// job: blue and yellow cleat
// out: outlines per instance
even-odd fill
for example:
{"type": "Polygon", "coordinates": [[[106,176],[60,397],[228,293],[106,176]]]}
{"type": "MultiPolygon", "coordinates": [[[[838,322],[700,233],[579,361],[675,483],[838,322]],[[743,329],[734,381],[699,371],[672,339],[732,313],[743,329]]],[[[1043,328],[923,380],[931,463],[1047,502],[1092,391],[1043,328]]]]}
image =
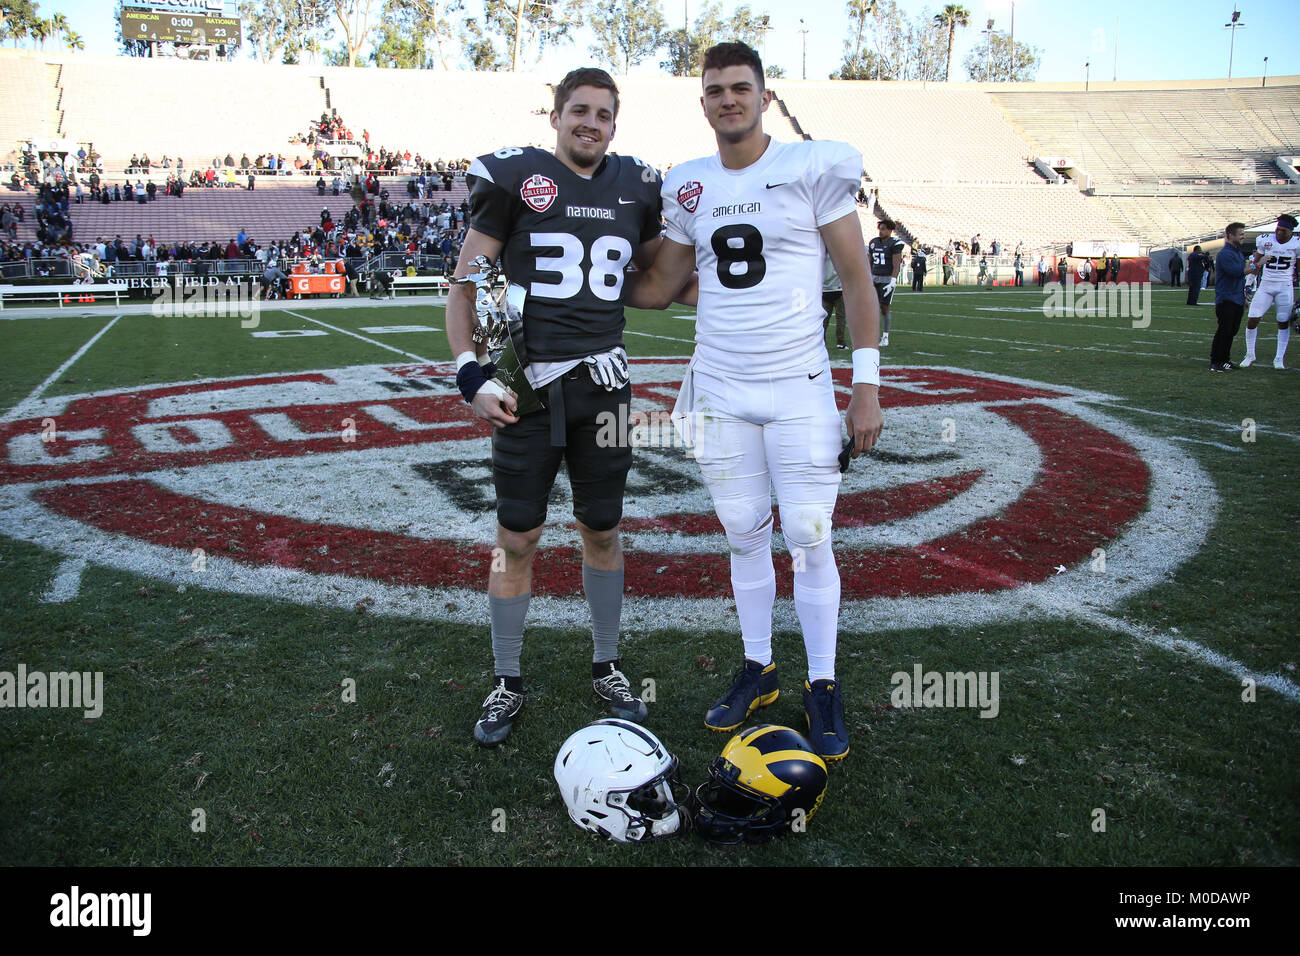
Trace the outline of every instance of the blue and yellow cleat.
{"type": "Polygon", "coordinates": [[[837,681],[824,679],[810,684],[806,681],[804,687],[804,704],[809,731],[808,738],[813,750],[826,761],[834,761],[846,757],[850,749],[843,717],[843,709],[841,692],[837,681]]]}
{"type": "Polygon", "coordinates": [[[754,710],[772,704],[779,696],[778,677],[774,663],[765,666],[746,658],[727,693],[706,711],[705,726],[712,730],[723,732],[733,731],[740,727],[754,710]]]}

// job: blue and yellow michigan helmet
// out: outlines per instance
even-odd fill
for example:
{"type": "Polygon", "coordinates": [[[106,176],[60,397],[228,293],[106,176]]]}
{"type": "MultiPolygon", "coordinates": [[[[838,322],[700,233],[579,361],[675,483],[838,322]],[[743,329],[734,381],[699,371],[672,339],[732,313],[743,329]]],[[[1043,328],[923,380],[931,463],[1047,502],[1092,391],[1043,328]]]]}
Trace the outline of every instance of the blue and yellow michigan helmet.
{"type": "Polygon", "coordinates": [[[701,785],[693,795],[691,807],[695,830],[710,843],[730,844],[761,841],[791,830],[794,823],[810,821],[823,800],[828,780],[826,765],[801,734],[785,726],[759,725],[742,730],[730,740],[709,767],[709,781],[701,785]]]}

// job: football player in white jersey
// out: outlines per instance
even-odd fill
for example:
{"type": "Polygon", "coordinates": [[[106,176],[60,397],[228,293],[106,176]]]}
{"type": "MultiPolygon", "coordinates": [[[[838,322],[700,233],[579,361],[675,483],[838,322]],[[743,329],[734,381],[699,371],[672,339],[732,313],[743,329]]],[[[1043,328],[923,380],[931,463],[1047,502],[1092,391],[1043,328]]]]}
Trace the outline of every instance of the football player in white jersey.
{"type": "Polygon", "coordinates": [[[1300,237],[1294,234],[1298,219],[1288,213],[1278,218],[1275,233],[1260,236],[1256,241],[1256,250],[1253,260],[1259,276],[1248,314],[1246,334],[1247,354],[1240,364],[1244,368],[1256,362],[1256,344],[1260,319],[1266,315],[1270,307],[1275,307],[1278,326],[1278,338],[1273,367],[1279,369],[1285,368],[1284,357],[1289,343],[1292,314],[1295,306],[1293,283],[1296,259],[1300,252],[1300,237]]]}
{"type": "Polygon", "coordinates": [[[705,725],[720,732],[740,728],[754,709],[772,703],[780,694],[771,646],[775,578],[771,547],[773,486],[794,573],[794,601],[809,665],[803,694],[811,745],[824,759],[841,759],[849,750],[835,665],[840,579],[831,548],[831,521],[840,479],[841,427],[823,334],[821,296],[824,256],[828,252],[840,277],[853,344],[853,383],[847,425],[855,458],[873,447],[883,425],[879,401],[879,313],[854,198],[862,173],[861,154],[845,143],[813,141],[782,143],[763,133],[762,114],[771,103],[758,53],[742,43],[722,43],[705,52],[702,109],[717,136],[718,154],[676,165],[665,178],[662,192],[667,229],[652,269],[638,277],[629,294],[629,305],[662,308],[699,265],[696,348],[674,415],[691,442],[731,548],[731,575],[746,659],[728,692],[706,712],[705,725]]]}

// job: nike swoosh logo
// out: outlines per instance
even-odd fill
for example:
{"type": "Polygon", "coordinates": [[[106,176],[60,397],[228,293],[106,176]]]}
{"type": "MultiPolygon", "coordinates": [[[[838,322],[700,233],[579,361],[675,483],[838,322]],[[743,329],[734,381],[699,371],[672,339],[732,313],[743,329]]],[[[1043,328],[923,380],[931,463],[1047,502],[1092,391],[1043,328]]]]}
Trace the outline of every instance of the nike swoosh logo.
{"type": "Polygon", "coordinates": [[[808,375],[809,380],[812,380],[819,376],[822,372],[820,371],[816,373],[808,375]]]}
{"type": "Polygon", "coordinates": [[[788,183],[780,183],[776,184],[766,184],[766,188],[769,189],[776,188],[780,186],[786,185],[788,183]]]}
{"type": "Polygon", "coordinates": [[[631,204],[635,202],[635,200],[626,200],[620,197],[618,200],[619,204],[631,204]]]}

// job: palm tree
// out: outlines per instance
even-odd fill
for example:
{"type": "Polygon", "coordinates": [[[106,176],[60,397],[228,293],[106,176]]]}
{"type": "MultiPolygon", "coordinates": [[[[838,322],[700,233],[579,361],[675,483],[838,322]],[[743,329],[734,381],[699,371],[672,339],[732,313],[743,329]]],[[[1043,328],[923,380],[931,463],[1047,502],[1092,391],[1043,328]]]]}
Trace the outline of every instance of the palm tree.
{"type": "Polygon", "coordinates": [[[70,29],[65,32],[65,42],[69,50],[75,50],[80,51],[84,50],[85,46],[84,40],[80,34],[70,29]]]}
{"type": "Polygon", "coordinates": [[[69,24],[64,14],[60,13],[53,13],[47,22],[49,26],[51,35],[56,37],[65,38],[69,30],[69,24]]]}
{"type": "Polygon", "coordinates": [[[43,52],[46,39],[54,32],[51,21],[44,19],[37,19],[30,25],[30,35],[40,42],[41,49],[43,52]]]}
{"type": "Polygon", "coordinates": [[[971,15],[969,10],[958,4],[947,4],[940,13],[935,15],[933,19],[935,24],[948,29],[947,54],[945,78],[950,80],[951,74],[951,61],[955,30],[959,26],[965,27],[969,25],[971,15]]]}

